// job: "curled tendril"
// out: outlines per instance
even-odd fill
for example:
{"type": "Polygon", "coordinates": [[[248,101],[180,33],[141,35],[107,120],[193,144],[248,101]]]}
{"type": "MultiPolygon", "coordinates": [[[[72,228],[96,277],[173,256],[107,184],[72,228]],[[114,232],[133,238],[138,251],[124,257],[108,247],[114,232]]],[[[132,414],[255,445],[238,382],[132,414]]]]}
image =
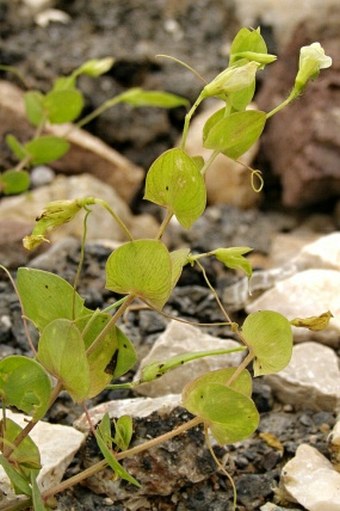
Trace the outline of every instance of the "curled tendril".
{"type": "Polygon", "coordinates": [[[251,171],[251,186],[253,190],[257,193],[261,192],[263,188],[264,184],[264,180],[262,176],[262,172],[260,170],[256,169],[250,169],[251,171]]]}

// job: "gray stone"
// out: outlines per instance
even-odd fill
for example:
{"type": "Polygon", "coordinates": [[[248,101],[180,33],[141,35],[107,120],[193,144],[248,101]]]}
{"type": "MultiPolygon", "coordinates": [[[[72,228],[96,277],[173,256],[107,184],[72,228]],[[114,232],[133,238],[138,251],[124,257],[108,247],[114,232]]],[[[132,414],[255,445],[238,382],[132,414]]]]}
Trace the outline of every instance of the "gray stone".
{"type": "MultiPolygon", "coordinates": [[[[42,491],[46,490],[54,486],[60,482],[66,469],[83,442],[85,437],[84,434],[72,427],[47,423],[41,420],[33,429],[30,434],[31,437],[38,447],[40,452],[42,467],[37,479],[38,485],[42,491]]],[[[0,467],[0,489],[8,497],[15,497],[9,481],[2,467],[0,467]]],[[[7,410],[5,415],[14,421],[22,427],[26,426],[29,419],[27,416],[7,410]]]]}
{"type": "Polygon", "coordinates": [[[340,473],[336,471],[327,458],[314,448],[306,444],[303,444],[298,447],[295,457],[288,462],[283,468],[281,478],[281,484],[286,493],[287,500],[297,502],[309,511],[338,511],[340,508],[340,473]]]}
{"type": "Polygon", "coordinates": [[[266,376],[266,380],[278,398],[284,403],[290,404],[298,407],[329,411],[340,410],[340,372],[338,364],[338,359],[335,353],[331,348],[312,342],[306,342],[294,346],[291,360],[287,367],[278,373],[266,376]]]}
{"type": "MultiPolygon", "coordinates": [[[[169,324],[166,330],[160,336],[153,346],[148,355],[142,361],[133,381],[138,381],[141,375],[142,369],[147,365],[153,362],[163,362],[174,356],[191,352],[193,352],[222,349],[232,349],[240,347],[240,344],[232,340],[220,339],[202,332],[199,328],[173,320],[169,324]]],[[[183,389],[185,385],[199,376],[209,371],[231,366],[238,366],[243,357],[242,352],[237,352],[227,355],[222,355],[202,358],[191,362],[172,370],[165,374],[160,378],[149,383],[143,384],[136,389],[138,393],[152,397],[180,393],[183,389]]]]}

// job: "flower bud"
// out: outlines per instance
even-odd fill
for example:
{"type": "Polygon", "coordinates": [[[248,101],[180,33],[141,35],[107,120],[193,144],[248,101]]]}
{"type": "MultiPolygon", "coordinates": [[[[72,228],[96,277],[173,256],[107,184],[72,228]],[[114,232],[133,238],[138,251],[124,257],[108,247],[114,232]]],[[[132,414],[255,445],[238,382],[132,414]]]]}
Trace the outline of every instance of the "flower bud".
{"type": "Polygon", "coordinates": [[[246,88],[254,83],[256,72],[260,65],[259,63],[252,61],[240,66],[235,65],[227,68],[218,75],[209,83],[204,87],[203,92],[206,97],[225,95],[242,90],[242,89],[246,88]]]}
{"type": "Polygon", "coordinates": [[[332,64],[332,58],[326,55],[322,47],[319,42],[315,42],[308,46],[305,46],[300,49],[299,68],[295,81],[294,89],[298,92],[302,91],[308,82],[308,81],[317,77],[321,69],[329,68],[332,64]]]}

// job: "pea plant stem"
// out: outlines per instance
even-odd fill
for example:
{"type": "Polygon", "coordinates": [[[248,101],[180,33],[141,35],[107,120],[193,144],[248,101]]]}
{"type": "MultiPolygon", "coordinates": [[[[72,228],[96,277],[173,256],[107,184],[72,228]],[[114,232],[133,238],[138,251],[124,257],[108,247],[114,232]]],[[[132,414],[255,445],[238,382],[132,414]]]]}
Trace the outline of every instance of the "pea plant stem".
{"type": "MultiPolygon", "coordinates": [[[[177,436],[197,426],[203,422],[200,417],[195,417],[189,421],[166,433],[127,450],[116,454],[116,458],[118,461],[129,457],[137,455],[177,436]]],[[[93,465],[81,473],[70,478],[64,481],[58,485],[42,493],[42,497],[46,499],[69,488],[94,475],[99,471],[104,469],[107,465],[106,459],[101,461],[93,465]]]]}

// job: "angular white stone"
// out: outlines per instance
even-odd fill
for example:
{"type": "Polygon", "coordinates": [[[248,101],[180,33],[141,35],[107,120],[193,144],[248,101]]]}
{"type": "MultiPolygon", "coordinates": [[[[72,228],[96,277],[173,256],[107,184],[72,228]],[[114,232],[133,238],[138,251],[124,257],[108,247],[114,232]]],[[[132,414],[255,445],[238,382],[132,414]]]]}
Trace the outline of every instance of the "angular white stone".
{"type": "Polygon", "coordinates": [[[281,480],[282,486],[286,490],[288,499],[296,503],[296,501],[309,511],[339,511],[340,507],[340,475],[326,458],[314,448],[306,444],[301,444],[296,451],[296,456],[285,465],[282,471],[281,480]]]}
{"type": "MultiPolygon", "coordinates": [[[[37,479],[38,484],[41,490],[46,490],[60,482],[68,465],[69,465],[85,438],[84,434],[71,427],[62,425],[50,424],[41,420],[33,429],[30,436],[39,448],[42,468],[37,479]]],[[[0,490],[9,496],[14,494],[8,478],[1,466],[0,468],[0,490]]],[[[14,413],[7,409],[6,416],[22,427],[26,427],[29,417],[19,413],[14,413]]]]}
{"type": "Polygon", "coordinates": [[[314,342],[306,342],[294,346],[291,360],[288,366],[283,370],[278,373],[266,376],[266,380],[281,401],[288,404],[292,404],[297,406],[308,407],[312,409],[332,411],[336,409],[340,410],[340,372],[338,363],[338,359],[334,351],[330,348],[314,342]]]}
{"type": "MultiPolygon", "coordinates": [[[[228,340],[217,338],[202,332],[199,328],[173,320],[169,324],[166,330],[162,333],[153,346],[149,353],[142,361],[134,379],[136,382],[140,377],[141,369],[151,362],[163,362],[176,355],[193,352],[222,349],[232,349],[240,347],[240,344],[232,340],[228,340]]],[[[242,351],[226,355],[222,355],[202,358],[183,365],[165,374],[160,378],[149,383],[141,385],[136,389],[138,393],[152,397],[170,394],[181,393],[186,384],[206,372],[218,369],[223,367],[238,366],[243,357],[242,351]]]]}
{"type": "MultiPolygon", "coordinates": [[[[146,397],[116,400],[106,402],[94,407],[89,410],[89,415],[94,426],[101,420],[105,413],[108,413],[110,418],[118,418],[124,415],[128,415],[132,417],[146,417],[155,411],[162,412],[170,411],[176,407],[181,405],[181,396],[179,395],[170,394],[168,395],[156,398],[150,398],[146,397]]],[[[89,430],[89,426],[87,418],[84,413],[81,417],[74,422],[74,427],[85,432],[89,430]]]]}
{"type": "Polygon", "coordinates": [[[340,271],[325,269],[310,269],[302,271],[283,280],[279,280],[275,285],[246,307],[248,313],[257,311],[267,309],[279,312],[285,316],[290,320],[297,317],[302,318],[312,316],[316,316],[329,310],[333,315],[328,328],[325,330],[314,332],[308,330],[304,328],[294,328],[294,337],[296,341],[309,340],[316,340],[331,345],[338,345],[340,338],[340,295],[339,291],[340,287],[340,271]]]}
{"type": "Polygon", "coordinates": [[[293,260],[298,266],[306,268],[331,269],[340,271],[340,230],[321,237],[315,241],[304,246],[299,253],[293,260]]]}

